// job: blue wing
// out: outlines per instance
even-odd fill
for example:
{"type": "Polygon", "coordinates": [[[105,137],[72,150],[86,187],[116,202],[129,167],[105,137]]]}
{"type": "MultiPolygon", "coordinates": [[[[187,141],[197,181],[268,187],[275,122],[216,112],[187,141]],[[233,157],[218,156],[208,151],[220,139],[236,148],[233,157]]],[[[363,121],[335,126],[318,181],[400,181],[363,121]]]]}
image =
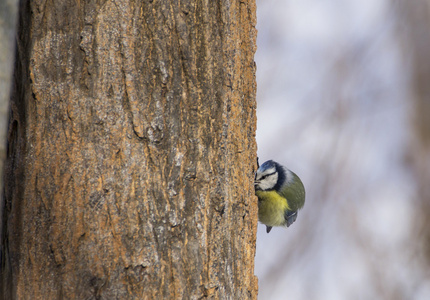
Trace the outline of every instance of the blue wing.
{"type": "Polygon", "coordinates": [[[285,218],[287,227],[288,227],[296,221],[297,217],[297,211],[292,211],[286,210],[285,213],[285,218]]]}

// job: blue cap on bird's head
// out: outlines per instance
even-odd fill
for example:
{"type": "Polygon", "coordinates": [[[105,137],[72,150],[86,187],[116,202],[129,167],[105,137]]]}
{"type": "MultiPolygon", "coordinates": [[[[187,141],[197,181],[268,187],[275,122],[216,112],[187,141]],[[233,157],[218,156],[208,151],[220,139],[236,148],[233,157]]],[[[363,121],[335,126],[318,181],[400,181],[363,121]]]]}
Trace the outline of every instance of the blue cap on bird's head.
{"type": "Polygon", "coordinates": [[[263,172],[266,170],[267,170],[274,167],[276,168],[277,164],[278,166],[279,164],[272,160],[269,160],[265,162],[258,168],[258,171],[263,172]]]}

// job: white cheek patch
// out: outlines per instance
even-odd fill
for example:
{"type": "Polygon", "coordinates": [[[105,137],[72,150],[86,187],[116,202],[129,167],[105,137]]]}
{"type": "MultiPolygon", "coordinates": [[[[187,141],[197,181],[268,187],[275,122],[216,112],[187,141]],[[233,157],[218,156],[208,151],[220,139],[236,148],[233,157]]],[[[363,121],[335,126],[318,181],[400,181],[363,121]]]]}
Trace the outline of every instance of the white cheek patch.
{"type": "Polygon", "coordinates": [[[268,190],[273,189],[273,188],[276,184],[278,180],[278,175],[277,171],[275,167],[271,167],[271,168],[265,170],[261,172],[261,170],[258,170],[256,176],[255,180],[256,188],[262,190],[268,190]]]}
{"type": "Polygon", "coordinates": [[[264,179],[260,182],[259,186],[262,190],[266,190],[271,189],[276,185],[278,178],[278,173],[273,173],[275,174],[270,175],[264,179]]]}

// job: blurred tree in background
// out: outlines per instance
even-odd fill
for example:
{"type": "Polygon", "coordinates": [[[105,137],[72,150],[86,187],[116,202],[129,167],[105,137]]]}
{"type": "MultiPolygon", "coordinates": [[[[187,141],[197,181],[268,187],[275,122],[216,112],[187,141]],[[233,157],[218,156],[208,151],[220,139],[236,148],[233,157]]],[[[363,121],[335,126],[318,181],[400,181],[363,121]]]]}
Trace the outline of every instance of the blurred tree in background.
{"type": "MultiPolygon", "coordinates": [[[[6,140],[6,136],[7,128],[6,130],[9,102],[9,94],[11,83],[10,79],[12,76],[12,66],[14,59],[14,42],[17,5],[18,0],[2,0],[0,3],[0,170],[3,170],[3,163],[5,158],[6,140]]],[[[3,173],[0,176],[0,186],[3,186],[3,173]]]]}
{"type": "MultiPolygon", "coordinates": [[[[410,140],[410,160],[417,188],[415,198],[417,218],[414,218],[415,225],[413,237],[419,242],[419,247],[417,253],[419,258],[424,260],[423,267],[430,269],[430,1],[426,0],[420,0],[418,1],[403,1],[399,13],[402,32],[403,51],[411,70],[409,83],[410,85],[410,98],[413,104],[411,119],[413,133],[410,140]]],[[[426,274],[430,280],[430,270],[426,274]]]]}

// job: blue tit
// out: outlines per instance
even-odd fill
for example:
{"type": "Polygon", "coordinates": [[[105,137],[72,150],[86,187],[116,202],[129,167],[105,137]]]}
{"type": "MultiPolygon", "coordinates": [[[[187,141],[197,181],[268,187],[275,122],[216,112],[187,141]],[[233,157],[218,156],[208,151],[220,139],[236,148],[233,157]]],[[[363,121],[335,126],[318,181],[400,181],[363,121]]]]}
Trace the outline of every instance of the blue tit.
{"type": "Polygon", "coordinates": [[[296,221],[298,210],[304,206],[305,200],[305,191],[303,183],[297,175],[288,169],[274,161],[270,160],[262,164],[258,169],[255,175],[255,192],[258,198],[258,217],[260,222],[266,225],[266,230],[268,234],[273,226],[289,226],[296,221]]]}

